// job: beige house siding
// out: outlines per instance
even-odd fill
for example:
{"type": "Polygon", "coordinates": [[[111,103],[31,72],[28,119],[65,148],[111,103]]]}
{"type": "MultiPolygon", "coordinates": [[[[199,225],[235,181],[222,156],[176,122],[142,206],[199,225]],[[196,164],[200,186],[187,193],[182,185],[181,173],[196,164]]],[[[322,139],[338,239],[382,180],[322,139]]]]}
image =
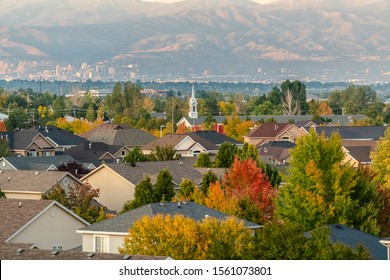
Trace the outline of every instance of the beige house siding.
{"type": "Polygon", "coordinates": [[[32,243],[38,245],[39,248],[44,249],[51,250],[53,246],[62,246],[62,250],[68,250],[79,246],[83,243],[80,235],[76,233],[76,230],[85,226],[85,223],[83,223],[56,205],[53,205],[34,220],[19,232],[8,240],[6,242],[15,243],[32,243]]]}
{"type": "Polygon", "coordinates": [[[38,192],[20,192],[7,190],[3,190],[3,191],[6,195],[6,198],[9,199],[29,199],[38,200],[42,199],[42,194],[38,192]]]}
{"type": "Polygon", "coordinates": [[[119,248],[123,246],[124,239],[126,235],[119,235],[99,234],[83,233],[82,236],[82,251],[85,252],[96,252],[96,248],[95,239],[96,236],[103,236],[108,237],[108,246],[109,252],[107,253],[119,253],[119,248]]]}
{"type": "Polygon", "coordinates": [[[0,170],[15,170],[17,169],[6,161],[7,160],[2,159],[0,162],[0,170]]]}
{"type": "Polygon", "coordinates": [[[100,189],[99,199],[97,197],[97,201],[111,210],[119,212],[121,211],[125,202],[134,198],[135,186],[129,182],[109,168],[104,167],[89,176],[80,180],[85,183],[89,183],[93,189],[100,189]]]}

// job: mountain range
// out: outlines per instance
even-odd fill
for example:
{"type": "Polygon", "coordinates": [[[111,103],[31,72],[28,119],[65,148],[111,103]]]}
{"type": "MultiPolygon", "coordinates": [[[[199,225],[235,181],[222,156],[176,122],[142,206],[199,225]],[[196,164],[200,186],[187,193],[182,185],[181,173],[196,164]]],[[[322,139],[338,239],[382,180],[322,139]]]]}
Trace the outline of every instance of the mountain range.
{"type": "Polygon", "coordinates": [[[271,80],[287,78],[329,80],[390,81],[390,18],[390,2],[386,0],[283,0],[264,5],[247,0],[190,0],[169,4],[145,2],[138,0],[2,0],[0,4],[0,75],[38,71],[58,65],[86,63],[90,65],[102,65],[115,68],[117,73],[123,71],[134,72],[137,77],[153,79],[203,78],[208,79],[230,79],[239,80],[248,79],[271,80]]]}

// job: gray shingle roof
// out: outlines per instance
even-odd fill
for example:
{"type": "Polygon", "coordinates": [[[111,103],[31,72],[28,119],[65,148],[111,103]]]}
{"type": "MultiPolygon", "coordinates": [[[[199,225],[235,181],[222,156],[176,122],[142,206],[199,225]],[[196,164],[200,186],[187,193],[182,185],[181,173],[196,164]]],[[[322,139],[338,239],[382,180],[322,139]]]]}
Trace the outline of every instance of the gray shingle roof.
{"type": "Polygon", "coordinates": [[[157,138],[155,136],[147,132],[138,129],[132,128],[116,125],[102,125],[97,127],[88,133],[80,135],[86,137],[87,140],[93,142],[102,142],[111,145],[129,146],[130,147],[141,146],[152,141],[157,138]]]}
{"type": "MultiPolygon", "coordinates": [[[[160,203],[151,203],[124,213],[110,219],[107,219],[83,228],[79,231],[108,232],[127,233],[129,228],[132,228],[134,222],[144,216],[152,217],[159,214],[166,215],[183,215],[196,221],[202,221],[207,215],[222,220],[224,220],[230,216],[218,211],[198,204],[190,201],[186,202],[180,202],[180,208],[178,202],[160,203]]],[[[243,221],[247,227],[255,228],[260,227],[260,225],[247,221],[243,221]]]]}
{"type": "Polygon", "coordinates": [[[337,224],[329,225],[330,231],[330,240],[334,243],[338,242],[346,245],[356,249],[359,244],[363,245],[367,249],[368,249],[372,257],[377,260],[387,260],[387,252],[386,248],[380,242],[380,238],[346,226],[337,224]]]}
{"type": "Polygon", "coordinates": [[[42,126],[38,127],[35,127],[17,132],[18,136],[26,137],[27,139],[27,135],[36,135],[39,133],[43,135],[44,137],[49,138],[57,144],[57,145],[62,146],[74,146],[82,142],[83,142],[87,141],[85,139],[70,132],[59,128],[55,126],[42,126]]]}
{"type": "Polygon", "coordinates": [[[385,132],[386,128],[385,126],[336,126],[332,127],[317,127],[316,130],[318,134],[324,133],[325,137],[329,137],[333,132],[338,132],[344,140],[376,140],[380,137],[383,137],[385,132]]]}
{"type": "Polygon", "coordinates": [[[134,167],[127,164],[119,163],[105,164],[110,168],[126,179],[130,182],[136,185],[147,175],[154,181],[157,177],[158,173],[165,168],[167,168],[172,176],[175,184],[179,185],[182,179],[186,178],[192,180],[195,184],[199,184],[202,179],[202,174],[193,167],[194,161],[193,159],[188,159],[184,158],[180,160],[168,161],[159,161],[141,162],[137,162],[134,167]]]}
{"type": "Polygon", "coordinates": [[[113,156],[114,154],[120,150],[123,146],[115,145],[109,145],[105,143],[101,142],[88,142],[90,141],[81,143],[74,147],[65,151],[64,152],[64,153],[73,157],[74,159],[82,161],[99,161],[102,156],[108,152],[109,153],[113,156]]]}
{"type": "Polygon", "coordinates": [[[56,166],[56,167],[62,164],[67,162],[74,161],[75,159],[69,155],[56,155],[58,156],[38,157],[4,157],[4,159],[14,166],[17,170],[35,170],[46,171],[52,165],[56,166]]]}
{"type": "Polygon", "coordinates": [[[242,143],[232,138],[220,133],[213,131],[196,131],[198,132],[194,132],[188,133],[186,134],[191,136],[195,135],[200,138],[204,139],[218,146],[225,142],[229,142],[238,145],[242,145],[242,143]]]}

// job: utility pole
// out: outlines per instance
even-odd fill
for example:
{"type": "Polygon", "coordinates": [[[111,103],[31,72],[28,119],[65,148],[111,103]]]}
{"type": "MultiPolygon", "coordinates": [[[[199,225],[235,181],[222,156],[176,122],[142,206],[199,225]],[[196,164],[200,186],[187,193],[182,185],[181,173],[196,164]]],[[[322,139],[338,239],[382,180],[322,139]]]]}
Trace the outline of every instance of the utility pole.
{"type": "Polygon", "coordinates": [[[173,100],[174,100],[172,96],[172,136],[174,133],[174,111],[173,100]]]}

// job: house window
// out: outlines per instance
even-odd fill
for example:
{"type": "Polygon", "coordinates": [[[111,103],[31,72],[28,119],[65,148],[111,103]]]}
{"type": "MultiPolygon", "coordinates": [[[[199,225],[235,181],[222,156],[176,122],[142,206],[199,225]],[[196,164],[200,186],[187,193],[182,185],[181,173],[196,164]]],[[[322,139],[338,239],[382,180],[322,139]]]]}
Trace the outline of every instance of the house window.
{"type": "Polygon", "coordinates": [[[4,160],[2,163],[3,168],[4,167],[6,166],[6,162],[4,160]]]}
{"type": "Polygon", "coordinates": [[[51,156],[51,152],[47,151],[45,152],[45,156],[51,156]]]}
{"type": "Polygon", "coordinates": [[[290,138],[286,136],[285,136],[281,138],[283,139],[281,140],[285,140],[290,141],[290,138]]]}
{"type": "Polygon", "coordinates": [[[35,151],[29,151],[28,154],[29,157],[37,157],[37,152],[35,151]]]}
{"type": "Polygon", "coordinates": [[[125,150],[121,150],[123,151],[121,152],[122,156],[125,156],[125,152],[126,154],[125,150]]]}
{"type": "Polygon", "coordinates": [[[108,236],[95,236],[95,252],[100,253],[108,253],[109,251],[108,240],[108,236]]]}
{"type": "Polygon", "coordinates": [[[63,250],[63,246],[61,245],[55,245],[53,246],[52,247],[52,251],[62,251],[63,250]]]}

